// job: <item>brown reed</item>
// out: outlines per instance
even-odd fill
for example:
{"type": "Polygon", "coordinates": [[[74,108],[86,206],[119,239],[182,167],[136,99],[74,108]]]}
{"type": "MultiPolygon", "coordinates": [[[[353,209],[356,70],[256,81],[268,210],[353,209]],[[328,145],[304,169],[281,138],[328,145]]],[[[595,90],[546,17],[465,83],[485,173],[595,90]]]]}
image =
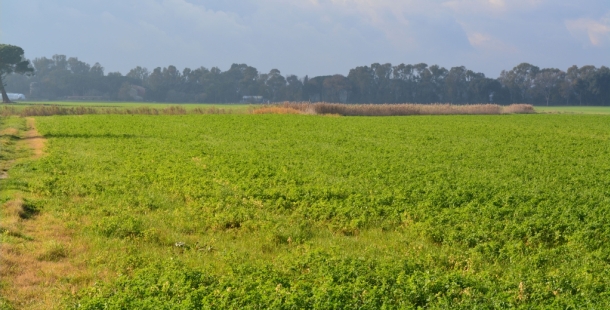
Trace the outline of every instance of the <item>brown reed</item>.
{"type": "Polygon", "coordinates": [[[504,106],[503,113],[508,114],[520,114],[531,113],[535,113],[535,111],[533,105],[527,104],[512,104],[508,106],[504,106]]]}
{"type": "Polygon", "coordinates": [[[163,114],[170,115],[182,115],[187,114],[187,110],[180,106],[170,106],[170,107],[163,109],[163,114]]]}
{"type": "Polygon", "coordinates": [[[343,104],[320,102],[316,103],[302,102],[285,102],[275,105],[262,107],[251,111],[254,114],[273,113],[280,114],[284,111],[293,110],[299,111],[303,114],[333,114],[345,116],[390,116],[413,115],[472,115],[485,114],[489,115],[494,114],[534,113],[533,105],[524,104],[515,104],[507,106],[503,106],[495,104],[474,104],[470,105],[434,104],[343,104]]]}
{"type": "Polygon", "coordinates": [[[0,115],[4,116],[17,115],[22,117],[39,116],[64,115],[106,114],[133,115],[174,115],[197,114],[227,114],[238,113],[233,109],[224,109],[215,107],[205,108],[198,107],[193,109],[188,110],[181,106],[172,106],[160,109],[145,106],[132,108],[104,107],[68,107],[54,105],[50,106],[30,106],[19,109],[14,107],[4,106],[0,110],[0,115]]]}
{"type": "Polygon", "coordinates": [[[194,114],[231,114],[234,112],[230,109],[223,109],[215,107],[205,108],[206,109],[197,107],[191,110],[190,112],[194,114]]]}
{"type": "MultiPolygon", "coordinates": [[[[440,115],[463,114],[502,114],[535,113],[533,106],[528,104],[514,104],[507,106],[502,106],[494,104],[480,104],[464,105],[440,104],[342,104],[322,102],[315,103],[303,102],[286,102],[277,104],[249,107],[248,114],[301,114],[355,116],[389,116],[412,115],[440,115]]],[[[22,117],[37,116],[67,115],[104,114],[172,115],[197,114],[228,114],[239,113],[233,109],[224,109],[215,107],[205,108],[198,107],[188,110],[181,106],[172,106],[160,109],[145,106],[132,108],[85,107],[81,106],[71,107],[54,105],[50,106],[30,106],[20,109],[10,106],[3,106],[0,110],[0,116],[18,115],[22,117]]]]}
{"type": "Polygon", "coordinates": [[[14,107],[4,106],[2,106],[2,108],[0,111],[0,116],[5,117],[18,114],[17,111],[18,110],[14,107]]]}
{"type": "Polygon", "coordinates": [[[22,109],[18,114],[23,117],[34,116],[40,116],[63,115],[75,115],[94,114],[98,113],[97,109],[92,108],[88,107],[71,107],[49,106],[30,106],[22,109]]]}

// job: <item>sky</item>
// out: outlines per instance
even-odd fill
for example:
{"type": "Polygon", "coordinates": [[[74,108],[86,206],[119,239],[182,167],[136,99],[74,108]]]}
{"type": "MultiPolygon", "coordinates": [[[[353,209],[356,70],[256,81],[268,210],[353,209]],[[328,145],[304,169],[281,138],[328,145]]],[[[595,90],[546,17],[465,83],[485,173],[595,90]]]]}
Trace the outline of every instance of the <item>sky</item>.
{"type": "Polygon", "coordinates": [[[265,73],[276,67],[283,75],[312,76],[338,74],[348,75],[350,69],[374,63],[413,64],[424,62],[449,68],[462,65],[493,78],[524,61],[543,68],[555,67],[564,70],[573,65],[610,66],[610,0],[250,0],[0,0],[0,43],[23,47],[26,58],[47,57],[58,54],[74,57],[91,64],[98,62],[109,72],[127,73],[132,67],[141,66],[150,69],[172,65],[179,68],[218,67],[224,71],[234,63],[245,63],[265,73]]]}

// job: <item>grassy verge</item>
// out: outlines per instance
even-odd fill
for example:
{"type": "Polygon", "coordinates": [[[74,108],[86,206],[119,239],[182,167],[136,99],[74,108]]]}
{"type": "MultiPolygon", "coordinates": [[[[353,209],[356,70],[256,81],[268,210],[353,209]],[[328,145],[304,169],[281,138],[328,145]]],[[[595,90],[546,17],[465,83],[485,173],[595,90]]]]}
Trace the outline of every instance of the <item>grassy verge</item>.
{"type": "Polygon", "coordinates": [[[15,229],[14,224],[16,222],[15,215],[13,210],[7,210],[10,205],[10,201],[15,197],[15,190],[7,188],[8,171],[14,164],[16,160],[26,156],[27,154],[24,150],[19,148],[17,143],[20,139],[21,134],[25,128],[25,120],[17,117],[0,117],[0,203],[2,206],[0,217],[0,249],[2,254],[0,263],[3,267],[0,267],[0,293],[0,309],[12,309],[13,307],[4,293],[12,284],[5,276],[4,270],[6,267],[6,262],[4,259],[4,251],[7,247],[7,243],[13,238],[21,237],[21,233],[15,229]]]}
{"type": "Polygon", "coordinates": [[[2,128],[0,138],[2,145],[0,153],[3,172],[0,181],[0,202],[2,206],[0,218],[0,297],[0,309],[55,309],[62,306],[65,293],[85,284],[94,277],[86,273],[84,262],[75,261],[87,246],[77,243],[73,237],[73,232],[61,219],[61,214],[57,214],[46,212],[45,205],[38,194],[28,189],[27,177],[24,177],[23,171],[31,171],[33,165],[44,153],[45,140],[37,133],[34,120],[14,117],[1,118],[2,128]]]}

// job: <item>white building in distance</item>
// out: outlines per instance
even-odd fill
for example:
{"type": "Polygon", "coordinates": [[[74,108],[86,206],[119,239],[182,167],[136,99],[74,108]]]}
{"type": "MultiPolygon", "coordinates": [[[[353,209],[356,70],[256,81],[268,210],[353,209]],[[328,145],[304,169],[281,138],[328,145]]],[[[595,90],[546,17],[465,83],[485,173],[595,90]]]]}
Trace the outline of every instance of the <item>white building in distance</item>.
{"type": "Polygon", "coordinates": [[[26,98],[24,94],[16,93],[7,93],[8,98],[12,101],[15,100],[15,101],[20,100],[26,100],[26,98]]]}

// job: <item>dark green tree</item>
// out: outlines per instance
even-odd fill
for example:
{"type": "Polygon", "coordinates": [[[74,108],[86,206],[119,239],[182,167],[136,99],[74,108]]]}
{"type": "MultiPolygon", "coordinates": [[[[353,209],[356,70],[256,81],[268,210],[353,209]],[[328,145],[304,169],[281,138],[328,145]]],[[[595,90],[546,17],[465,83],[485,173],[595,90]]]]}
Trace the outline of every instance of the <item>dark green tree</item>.
{"type": "Polygon", "coordinates": [[[543,96],[544,99],[547,106],[549,105],[550,100],[554,95],[558,95],[562,81],[566,80],[565,79],[565,72],[555,68],[547,68],[539,71],[536,75],[534,81],[534,91],[543,96]]]}
{"type": "Polygon", "coordinates": [[[467,89],[468,82],[467,77],[468,70],[463,66],[451,68],[448,72],[445,80],[445,84],[446,100],[453,104],[458,103],[462,103],[467,102],[467,89]]]}
{"type": "Polygon", "coordinates": [[[29,61],[24,58],[24,51],[21,47],[10,45],[4,44],[0,44],[0,90],[2,95],[2,99],[3,103],[10,103],[10,99],[9,99],[5,89],[3,80],[4,76],[14,73],[25,74],[29,74],[35,71],[31,67],[29,61]]]}
{"type": "Polygon", "coordinates": [[[288,75],[286,78],[287,83],[286,90],[286,96],[285,100],[292,101],[301,101],[303,90],[303,82],[295,75],[288,75]]]}
{"type": "Polygon", "coordinates": [[[142,84],[146,83],[150,74],[150,72],[145,68],[138,66],[137,67],[132,69],[128,72],[126,76],[137,80],[142,84]]]}
{"type": "Polygon", "coordinates": [[[374,102],[379,103],[387,103],[392,101],[393,96],[391,87],[392,65],[389,63],[383,64],[375,63],[370,66],[373,73],[373,86],[374,102]]]}
{"type": "Polygon", "coordinates": [[[589,88],[592,93],[595,97],[595,104],[604,105],[610,103],[610,68],[603,66],[597,70],[592,78],[592,81],[589,88]]]}
{"type": "MultiPolygon", "coordinates": [[[[347,77],[352,84],[353,95],[352,98],[352,102],[357,103],[369,103],[374,102],[375,98],[374,94],[375,82],[375,76],[373,70],[367,66],[360,66],[350,70],[347,77]]],[[[310,79],[310,83],[315,79],[316,78],[310,79]]]]}
{"type": "Polygon", "coordinates": [[[532,103],[532,96],[536,74],[540,71],[539,67],[526,63],[522,63],[508,71],[502,71],[499,80],[503,85],[509,89],[511,96],[512,103],[532,103]]]}
{"type": "Polygon", "coordinates": [[[268,75],[266,82],[266,86],[267,85],[271,92],[271,101],[276,102],[279,98],[281,93],[286,85],[286,79],[282,76],[280,71],[277,69],[272,69],[268,75]]]}
{"type": "Polygon", "coordinates": [[[323,80],[323,84],[325,96],[325,100],[332,102],[336,102],[345,103],[348,101],[351,88],[350,80],[340,74],[336,74],[323,80]]]}

